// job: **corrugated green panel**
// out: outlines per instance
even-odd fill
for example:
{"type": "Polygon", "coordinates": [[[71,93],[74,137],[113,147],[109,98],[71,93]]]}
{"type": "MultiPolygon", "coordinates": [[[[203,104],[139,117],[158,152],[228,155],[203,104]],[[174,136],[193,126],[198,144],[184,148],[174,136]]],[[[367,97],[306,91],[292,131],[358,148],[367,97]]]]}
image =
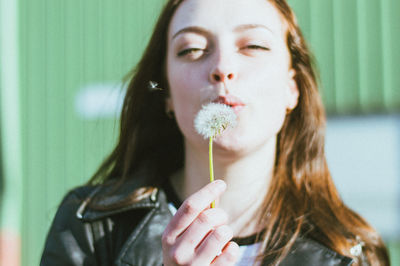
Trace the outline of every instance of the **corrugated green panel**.
{"type": "Polygon", "coordinates": [[[328,108],[328,110],[336,105],[335,78],[335,59],[333,51],[334,50],[333,13],[333,4],[331,0],[312,0],[310,6],[311,11],[310,13],[311,25],[310,29],[311,35],[309,39],[311,46],[311,48],[317,59],[324,58],[318,61],[318,68],[320,69],[321,89],[322,98],[328,108]]]}
{"type": "Polygon", "coordinates": [[[368,1],[359,0],[357,3],[357,11],[358,25],[357,23],[358,39],[359,71],[360,75],[359,84],[361,109],[364,111],[369,111],[379,110],[384,104],[383,98],[382,61],[382,41],[381,36],[380,1],[368,1]]]}
{"type": "Polygon", "coordinates": [[[400,44],[400,19],[398,15],[400,8],[400,2],[395,0],[373,1],[356,0],[352,1],[344,0],[312,0],[308,1],[298,0],[288,0],[295,10],[304,33],[317,59],[322,81],[321,88],[322,95],[327,111],[332,114],[390,112],[400,110],[400,78],[396,62],[400,61],[400,54],[397,50],[400,44]]]}
{"type": "Polygon", "coordinates": [[[54,202],[58,202],[60,195],[60,191],[63,191],[65,186],[64,180],[60,179],[60,173],[65,173],[65,153],[59,151],[64,151],[66,144],[64,140],[65,124],[65,107],[67,103],[65,100],[65,74],[64,54],[65,46],[64,25],[63,1],[51,1],[46,3],[45,17],[48,22],[45,25],[44,31],[46,36],[46,55],[43,67],[46,74],[45,87],[46,98],[43,100],[46,107],[44,118],[46,122],[46,139],[44,144],[46,160],[45,167],[46,172],[45,177],[46,204],[44,209],[49,210],[54,207],[54,202]]]}
{"type": "Polygon", "coordinates": [[[22,113],[26,113],[26,128],[23,128],[24,136],[26,133],[26,142],[23,144],[25,152],[23,161],[27,163],[24,172],[24,185],[25,191],[24,195],[23,218],[22,252],[29,258],[33,258],[38,249],[37,241],[42,241],[43,237],[36,232],[44,232],[46,223],[45,211],[46,201],[46,191],[43,189],[46,183],[46,167],[47,157],[45,152],[46,146],[46,107],[44,99],[46,99],[46,72],[42,70],[43,64],[46,59],[46,36],[43,30],[46,24],[46,19],[44,15],[39,14],[27,11],[37,8],[44,8],[45,4],[44,1],[31,1],[26,4],[25,10],[27,27],[25,33],[27,38],[21,38],[21,43],[29,43],[29,46],[22,46],[22,52],[26,52],[20,57],[26,57],[22,72],[26,71],[26,80],[21,80],[21,90],[26,92],[26,105],[23,106],[22,113]]]}
{"type": "Polygon", "coordinates": [[[73,103],[75,93],[82,82],[81,78],[82,74],[82,69],[81,65],[82,58],[80,32],[82,26],[80,17],[81,9],[77,1],[64,1],[64,14],[62,26],[64,45],[64,50],[59,52],[64,54],[63,63],[64,73],[64,83],[62,86],[62,92],[65,96],[65,111],[64,118],[65,128],[63,136],[63,140],[66,144],[63,152],[65,157],[65,170],[59,178],[55,178],[64,183],[66,188],[74,186],[79,176],[82,175],[83,162],[82,157],[82,148],[80,142],[83,122],[82,124],[75,116],[75,112],[73,103]]]}
{"type": "Polygon", "coordinates": [[[383,57],[382,69],[384,98],[388,110],[399,110],[400,102],[400,73],[398,64],[400,61],[400,54],[399,50],[400,44],[400,19],[399,15],[400,5],[400,1],[390,0],[380,1],[381,5],[382,34],[381,34],[383,57]]]}
{"type": "Polygon", "coordinates": [[[357,41],[357,18],[355,15],[357,11],[356,1],[340,0],[335,0],[333,4],[334,31],[333,32],[334,39],[335,71],[336,110],[336,111],[344,113],[353,111],[359,109],[360,105],[359,94],[359,76],[358,65],[359,63],[357,41]]]}

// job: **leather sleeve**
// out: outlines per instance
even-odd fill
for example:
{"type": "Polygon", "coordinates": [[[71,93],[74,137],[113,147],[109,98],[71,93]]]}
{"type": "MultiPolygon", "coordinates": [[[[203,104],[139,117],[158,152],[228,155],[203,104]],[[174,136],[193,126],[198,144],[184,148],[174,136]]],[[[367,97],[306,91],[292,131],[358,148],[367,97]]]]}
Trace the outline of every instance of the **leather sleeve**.
{"type": "Polygon", "coordinates": [[[56,214],[48,234],[45,245],[40,264],[41,266],[54,265],[97,265],[94,252],[92,236],[90,224],[85,223],[76,217],[76,213],[82,199],[76,191],[73,191],[65,196],[56,214]]]}

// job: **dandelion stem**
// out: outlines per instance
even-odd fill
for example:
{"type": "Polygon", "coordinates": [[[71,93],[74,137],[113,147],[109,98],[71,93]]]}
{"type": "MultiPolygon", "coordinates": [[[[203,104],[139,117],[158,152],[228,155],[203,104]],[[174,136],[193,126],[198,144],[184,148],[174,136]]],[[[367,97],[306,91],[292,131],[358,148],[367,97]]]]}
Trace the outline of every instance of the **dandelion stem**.
{"type": "MultiPolygon", "coordinates": [[[[209,139],[209,161],[210,179],[210,183],[214,181],[214,177],[213,162],[213,156],[212,152],[213,146],[213,137],[212,135],[209,139]]],[[[215,207],[215,201],[213,201],[210,207],[213,208],[215,207]]]]}

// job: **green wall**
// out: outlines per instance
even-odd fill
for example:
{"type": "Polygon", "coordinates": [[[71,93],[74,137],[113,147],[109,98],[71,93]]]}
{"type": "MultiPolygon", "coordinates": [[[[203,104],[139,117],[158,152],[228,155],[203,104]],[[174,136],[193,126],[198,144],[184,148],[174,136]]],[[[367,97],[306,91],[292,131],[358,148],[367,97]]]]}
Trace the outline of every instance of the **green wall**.
{"type": "MultiPolygon", "coordinates": [[[[112,117],[87,119],[77,113],[76,96],[89,85],[106,84],[121,89],[120,82],[126,73],[135,65],[147,41],[156,16],[164,1],[160,0],[18,0],[19,86],[20,125],[22,134],[19,138],[21,150],[15,166],[22,169],[22,184],[14,190],[22,199],[22,207],[16,202],[15,209],[22,209],[21,229],[22,237],[22,265],[34,265],[38,263],[47,231],[60,200],[67,190],[79,184],[85,183],[114,144],[118,123],[112,117]]],[[[395,64],[400,63],[400,20],[398,15],[400,0],[291,0],[305,34],[318,60],[321,74],[323,99],[330,114],[398,112],[400,108],[400,76],[395,64]]],[[[7,126],[3,120],[1,127],[7,126]]],[[[3,149],[3,154],[9,152],[3,149]]]]}

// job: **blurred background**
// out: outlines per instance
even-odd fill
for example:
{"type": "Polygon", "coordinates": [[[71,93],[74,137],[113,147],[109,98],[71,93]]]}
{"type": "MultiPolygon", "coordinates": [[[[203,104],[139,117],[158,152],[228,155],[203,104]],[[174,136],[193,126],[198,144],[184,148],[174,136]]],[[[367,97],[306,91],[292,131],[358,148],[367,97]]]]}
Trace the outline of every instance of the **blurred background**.
{"type": "MultiPolygon", "coordinates": [[[[87,181],[115,143],[118,127],[118,114],[124,93],[122,79],[137,62],[149,38],[150,33],[164,0],[0,0],[0,235],[0,264],[5,265],[38,265],[47,232],[58,205],[66,191],[87,181]]],[[[368,220],[381,234],[390,250],[392,265],[400,266],[400,73],[398,65],[400,61],[400,0],[288,0],[296,12],[301,26],[317,60],[321,78],[321,91],[328,115],[326,149],[328,161],[336,184],[345,202],[368,220]]]]}

